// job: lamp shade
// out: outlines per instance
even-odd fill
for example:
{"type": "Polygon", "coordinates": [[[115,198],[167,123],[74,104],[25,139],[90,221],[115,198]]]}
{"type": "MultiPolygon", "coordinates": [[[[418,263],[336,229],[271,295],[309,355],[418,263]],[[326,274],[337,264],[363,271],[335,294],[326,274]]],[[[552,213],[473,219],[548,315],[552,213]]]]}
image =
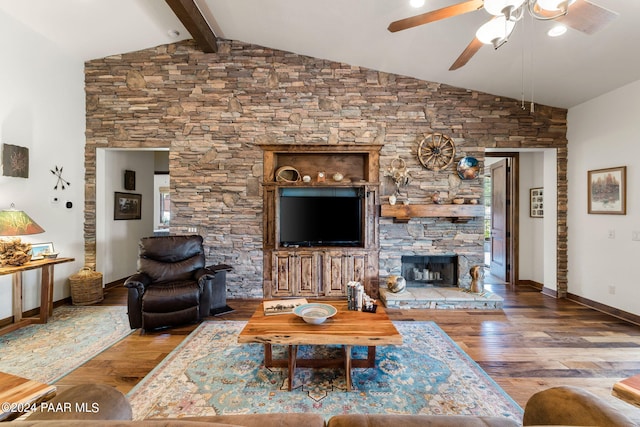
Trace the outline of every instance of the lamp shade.
{"type": "Polygon", "coordinates": [[[507,40],[514,28],[515,22],[507,20],[504,16],[499,16],[482,25],[476,32],[476,36],[478,40],[485,44],[493,44],[496,49],[507,40]]]}
{"type": "MultiPolygon", "coordinates": [[[[492,15],[497,16],[504,15],[504,8],[510,8],[514,10],[520,7],[526,0],[484,0],[483,6],[486,11],[492,15]]],[[[561,0],[554,0],[557,1],[561,0]]]]}
{"type": "Polygon", "coordinates": [[[43,233],[45,230],[41,227],[30,217],[23,211],[15,210],[13,203],[10,209],[0,211],[0,236],[12,236],[29,235],[43,233]]]}

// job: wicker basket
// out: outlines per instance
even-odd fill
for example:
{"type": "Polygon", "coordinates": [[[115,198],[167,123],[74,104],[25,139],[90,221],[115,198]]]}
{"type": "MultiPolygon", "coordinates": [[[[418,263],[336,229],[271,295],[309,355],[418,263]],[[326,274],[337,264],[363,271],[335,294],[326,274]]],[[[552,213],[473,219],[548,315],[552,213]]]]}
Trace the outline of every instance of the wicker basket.
{"type": "Polygon", "coordinates": [[[91,267],[84,267],[76,274],[70,276],[69,278],[72,301],[72,305],[89,305],[99,302],[103,300],[102,274],[93,270],[91,267]]]}

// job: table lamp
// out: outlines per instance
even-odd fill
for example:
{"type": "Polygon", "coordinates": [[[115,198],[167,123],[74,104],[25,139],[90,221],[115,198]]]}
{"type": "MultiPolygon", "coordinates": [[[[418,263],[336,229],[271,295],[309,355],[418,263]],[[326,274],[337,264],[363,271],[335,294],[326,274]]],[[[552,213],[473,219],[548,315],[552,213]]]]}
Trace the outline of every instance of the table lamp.
{"type": "Polygon", "coordinates": [[[44,233],[45,230],[41,227],[23,211],[16,210],[13,202],[9,209],[0,211],[0,236],[9,237],[0,239],[0,265],[21,265],[27,262],[31,259],[31,244],[27,243],[22,243],[20,238],[16,236],[44,233]]]}

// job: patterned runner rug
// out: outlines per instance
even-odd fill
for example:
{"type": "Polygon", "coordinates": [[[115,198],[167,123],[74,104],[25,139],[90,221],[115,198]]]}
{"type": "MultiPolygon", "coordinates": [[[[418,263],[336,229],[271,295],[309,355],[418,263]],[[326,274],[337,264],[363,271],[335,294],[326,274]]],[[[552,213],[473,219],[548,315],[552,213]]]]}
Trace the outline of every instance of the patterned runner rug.
{"type": "Polygon", "coordinates": [[[133,332],[128,323],[127,308],[122,306],[62,306],[55,309],[52,317],[47,324],[29,325],[0,337],[0,371],[20,376],[48,384],[53,383],[133,332]]]}
{"type": "MultiPolygon", "coordinates": [[[[434,322],[393,322],[403,337],[403,346],[378,346],[376,368],[352,370],[353,387],[351,392],[346,392],[343,370],[297,368],[294,380],[294,390],[287,391],[287,369],[266,369],[263,364],[263,346],[259,344],[237,344],[237,337],[245,322],[228,321],[224,322],[204,322],[127,395],[134,409],[134,419],[245,413],[310,412],[323,414],[326,418],[343,413],[434,414],[450,414],[507,417],[521,422],[522,409],[465,353],[434,322]]],[[[340,348],[323,346],[301,346],[299,352],[300,357],[323,356],[340,348]]],[[[284,346],[274,346],[274,356],[284,357],[286,350],[284,346]]],[[[367,348],[355,348],[354,357],[364,357],[367,348]]]]}

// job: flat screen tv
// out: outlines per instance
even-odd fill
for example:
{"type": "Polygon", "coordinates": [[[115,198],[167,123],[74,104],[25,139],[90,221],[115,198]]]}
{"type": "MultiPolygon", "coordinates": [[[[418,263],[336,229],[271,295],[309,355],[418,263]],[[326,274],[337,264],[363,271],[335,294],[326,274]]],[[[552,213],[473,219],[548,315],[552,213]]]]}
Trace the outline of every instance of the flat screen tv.
{"type": "Polygon", "coordinates": [[[362,208],[363,198],[356,189],[283,189],[280,198],[279,211],[280,245],[285,247],[294,246],[350,246],[354,247],[362,246],[362,208]]]}

